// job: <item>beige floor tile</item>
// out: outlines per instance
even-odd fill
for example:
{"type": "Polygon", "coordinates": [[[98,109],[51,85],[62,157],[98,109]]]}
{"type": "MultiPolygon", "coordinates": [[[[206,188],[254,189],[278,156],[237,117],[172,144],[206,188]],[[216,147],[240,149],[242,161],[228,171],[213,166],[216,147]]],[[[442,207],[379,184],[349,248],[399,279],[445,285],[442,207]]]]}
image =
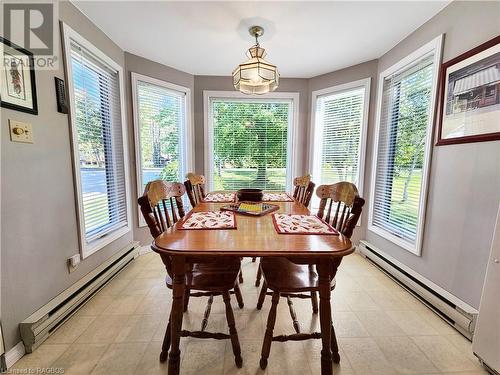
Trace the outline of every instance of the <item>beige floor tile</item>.
{"type": "Polygon", "coordinates": [[[413,336],[412,339],[440,371],[444,372],[463,371],[475,371],[480,370],[479,364],[471,361],[459,350],[443,337],[439,336],[413,336]]]}
{"type": "Polygon", "coordinates": [[[181,374],[191,374],[218,375],[223,374],[226,340],[219,341],[207,340],[191,340],[182,353],[181,368],[181,374]]]}
{"type": "Polygon", "coordinates": [[[101,289],[100,294],[103,295],[117,295],[121,293],[130,284],[132,280],[130,279],[125,279],[115,278],[109,282],[105,287],[101,289]]]}
{"type": "Polygon", "coordinates": [[[229,340],[226,341],[224,363],[224,375],[253,375],[266,374],[268,370],[261,370],[259,364],[261,353],[262,341],[256,340],[240,340],[240,344],[243,360],[243,367],[240,369],[237,368],[235,362],[231,344],[229,340]]]}
{"type": "Polygon", "coordinates": [[[130,342],[149,342],[157,330],[161,322],[164,317],[159,315],[131,315],[125,323],[118,334],[115,339],[115,343],[130,342]]]}
{"type": "Polygon", "coordinates": [[[91,373],[102,356],[106,351],[108,347],[108,344],[72,344],[52,365],[52,367],[64,369],[64,374],[71,375],[87,375],[91,373]]]}
{"type": "Polygon", "coordinates": [[[94,296],[81,307],[75,315],[76,316],[96,316],[101,314],[114,300],[116,296],[110,295],[105,295],[98,293],[94,296]]]}
{"type": "Polygon", "coordinates": [[[368,290],[367,292],[374,301],[384,310],[413,310],[411,304],[407,303],[401,296],[402,291],[394,290],[387,290],[383,291],[377,290],[368,290]]]}
{"type": "Polygon", "coordinates": [[[113,300],[108,306],[101,314],[104,315],[116,315],[133,314],[141,303],[145,296],[137,295],[120,295],[115,297],[113,300]]]}
{"type": "Polygon", "coordinates": [[[162,363],[159,361],[159,357],[161,350],[161,343],[156,342],[152,342],[148,344],[143,356],[139,362],[137,366],[135,371],[135,375],[164,375],[168,373],[168,361],[162,363]]]}
{"type": "Polygon", "coordinates": [[[337,337],[368,337],[369,333],[358,318],[354,312],[338,312],[333,315],[333,322],[337,337]]]}
{"type": "Polygon", "coordinates": [[[388,311],[386,312],[407,335],[436,335],[438,334],[437,330],[433,327],[421,316],[417,312],[413,311],[388,311]]]}
{"type": "Polygon", "coordinates": [[[27,369],[37,369],[47,368],[51,366],[54,361],[62,355],[68,348],[70,344],[51,344],[43,343],[41,346],[34,350],[31,354],[27,354],[12,366],[12,369],[24,370],[27,369]]]}
{"type": "Polygon", "coordinates": [[[137,274],[136,276],[127,286],[121,293],[121,295],[134,296],[147,295],[151,291],[153,287],[160,286],[164,286],[164,283],[158,278],[137,278],[137,274]]]}
{"type": "Polygon", "coordinates": [[[78,343],[112,343],[127,321],[129,317],[128,315],[102,315],[95,319],[91,325],[80,335],[76,341],[78,343]]]}
{"type": "Polygon", "coordinates": [[[153,295],[147,295],[142,299],[133,313],[136,314],[161,314],[165,316],[169,315],[171,308],[171,296],[153,295]]]}
{"type": "Polygon", "coordinates": [[[389,336],[405,336],[405,332],[389,317],[389,315],[382,311],[359,311],[355,313],[361,323],[364,327],[368,331],[370,336],[374,337],[389,336]]]}
{"type": "MultiPolygon", "coordinates": [[[[331,305],[340,348],[341,363],[334,366],[334,374],[360,374],[364,375],[402,373],[430,374],[455,371],[463,375],[486,374],[472,354],[470,343],[420,302],[359,255],[344,258],[338,276],[338,284],[332,295],[331,305]]],[[[32,354],[26,356],[15,365],[21,368],[65,367],[68,374],[113,373],[143,375],[167,374],[167,365],[158,362],[171,304],[171,291],[164,285],[165,269],[157,254],[149,253],[139,257],[99,292],[32,354]]],[[[241,310],[232,295],[232,304],[242,350],[244,369],[236,369],[230,341],[201,340],[189,338],[180,339],[182,374],[320,374],[321,340],[310,340],[303,342],[273,342],[267,370],[262,372],[259,367],[260,353],[271,300],[268,295],[262,311],[255,310],[260,289],[254,286],[257,264],[245,257],[242,264],[245,281],[241,286],[245,305],[241,310]]],[[[319,331],[319,316],[312,313],[310,300],[293,299],[302,332],[319,331]]],[[[188,312],[184,314],[183,329],[199,330],[207,302],[205,298],[191,298],[188,312]]],[[[216,297],[207,329],[211,331],[228,332],[224,306],[221,297],[216,297]]],[[[282,298],[279,303],[274,334],[294,333],[286,299],[282,298]]]]}
{"type": "Polygon", "coordinates": [[[46,342],[50,344],[54,344],[73,343],[90,325],[96,318],[96,316],[73,316],[66,322],[50,335],[46,342]]]}
{"type": "Polygon", "coordinates": [[[363,291],[361,292],[355,292],[349,293],[349,296],[347,298],[347,302],[350,307],[350,311],[373,311],[382,310],[379,306],[370,296],[367,292],[363,291]]]}
{"type": "Polygon", "coordinates": [[[395,369],[400,373],[405,374],[415,374],[425,372],[429,373],[438,372],[438,371],[427,357],[419,349],[411,339],[407,337],[378,337],[374,339],[383,353],[386,359],[391,365],[395,369]]]}
{"type": "Polygon", "coordinates": [[[396,374],[397,372],[387,360],[382,352],[373,338],[343,338],[339,340],[339,344],[349,361],[356,374],[367,374],[374,375],[379,374],[383,375],[396,374]]]}
{"type": "Polygon", "coordinates": [[[114,344],[110,345],[107,351],[103,355],[97,364],[91,375],[121,375],[134,374],[138,365],[143,357],[145,351],[148,344],[146,343],[121,343],[119,344],[114,344]]]}
{"type": "MultiPolygon", "coordinates": [[[[308,340],[303,342],[303,346],[305,351],[307,360],[309,364],[312,374],[321,374],[321,354],[322,344],[321,340],[308,340]]],[[[347,357],[343,351],[342,347],[340,345],[339,349],[340,359],[340,364],[333,364],[333,371],[334,375],[342,375],[353,374],[354,372],[347,357]]]]}
{"type": "Polygon", "coordinates": [[[305,351],[302,342],[289,341],[284,343],[278,342],[273,342],[271,348],[267,369],[269,375],[280,375],[284,374],[293,375],[308,375],[312,374],[307,360],[305,351]]]}

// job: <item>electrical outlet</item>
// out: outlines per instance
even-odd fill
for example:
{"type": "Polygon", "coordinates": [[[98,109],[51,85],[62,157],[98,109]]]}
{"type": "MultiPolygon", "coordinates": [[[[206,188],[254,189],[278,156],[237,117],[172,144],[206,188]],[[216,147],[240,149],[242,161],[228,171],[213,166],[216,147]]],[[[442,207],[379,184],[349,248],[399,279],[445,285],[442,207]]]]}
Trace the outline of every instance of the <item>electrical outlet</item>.
{"type": "Polygon", "coordinates": [[[81,254],[76,254],[67,259],[68,269],[70,273],[74,271],[77,267],[81,260],[80,255],[81,254]]]}
{"type": "Polygon", "coordinates": [[[32,124],[13,120],[9,118],[10,137],[12,142],[33,143],[33,137],[32,124]]]}

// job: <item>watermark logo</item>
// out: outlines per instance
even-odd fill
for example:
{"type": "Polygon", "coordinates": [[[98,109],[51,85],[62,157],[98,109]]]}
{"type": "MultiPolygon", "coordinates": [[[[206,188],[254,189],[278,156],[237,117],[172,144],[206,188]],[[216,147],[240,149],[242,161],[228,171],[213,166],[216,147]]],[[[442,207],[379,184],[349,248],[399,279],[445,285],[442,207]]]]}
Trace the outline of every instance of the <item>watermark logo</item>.
{"type": "Polygon", "coordinates": [[[57,2],[47,1],[18,1],[12,2],[6,1],[2,1],[3,25],[3,36],[12,43],[33,53],[34,57],[35,69],[58,69],[59,36],[57,32],[57,2]]]}

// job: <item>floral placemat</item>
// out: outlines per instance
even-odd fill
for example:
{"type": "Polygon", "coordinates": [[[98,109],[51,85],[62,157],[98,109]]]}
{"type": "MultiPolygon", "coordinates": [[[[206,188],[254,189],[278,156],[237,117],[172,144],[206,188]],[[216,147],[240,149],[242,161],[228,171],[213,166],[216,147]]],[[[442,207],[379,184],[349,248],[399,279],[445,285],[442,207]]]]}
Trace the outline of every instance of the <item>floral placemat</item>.
{"type": "Polygon", "coordinates": [[[212,203],[216,202],[221,203],[225,203],[234,202],[235,200],[236,194],[234,193],[208,193],[203,200],[205,202],[212,202],[212,203]]]}
{"type": "Polygon", "coordinates": [[[263,201],[268,202],[292,202],[295,200],[288,193],[284,192],[274,192],[276,193],[270,192],[264,192],[263,197],[263,201]]]}
{"type": "Polygon", "coordinates": [[[236,229],[236,221],[235,216],[233,212],[211,211],[206,211],[202,212],[191,212],[184,220],[179,226],[178,229],[187,230],[218,229],[236,229]]]}
{"type": "Polygon", "coordinates": [[[306,234],[329,235],[339,235],[338,231],[330,225],[316,216],[312,215],[281,214],[273,214],[273,223],[277,232],[280,234],[306,234]]]}

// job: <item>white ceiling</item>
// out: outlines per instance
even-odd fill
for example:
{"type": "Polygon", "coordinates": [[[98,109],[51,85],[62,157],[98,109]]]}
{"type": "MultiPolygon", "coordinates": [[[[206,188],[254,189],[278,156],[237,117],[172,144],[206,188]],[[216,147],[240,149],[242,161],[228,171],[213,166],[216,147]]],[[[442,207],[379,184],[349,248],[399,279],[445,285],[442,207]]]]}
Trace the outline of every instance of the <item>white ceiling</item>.
{"type": "Polygon", "coordinates": [[[245,53],[253,41],[247,31],[249,26],[256,24],[265,27],[265,34],[261,39],[261,45],[268,51],[267,60],[278,66],[282,77],[298,77],[307,78],[378,58],[445,7],[449,1],[393,2],[370,1],[366,2],[277,2],[257,1],[215,2],[129,1],[73,1],[74,4],[116,43],[126,51],[192,74],[201,75],[230,75],[235,66],[245,60],[245,53]]]}

